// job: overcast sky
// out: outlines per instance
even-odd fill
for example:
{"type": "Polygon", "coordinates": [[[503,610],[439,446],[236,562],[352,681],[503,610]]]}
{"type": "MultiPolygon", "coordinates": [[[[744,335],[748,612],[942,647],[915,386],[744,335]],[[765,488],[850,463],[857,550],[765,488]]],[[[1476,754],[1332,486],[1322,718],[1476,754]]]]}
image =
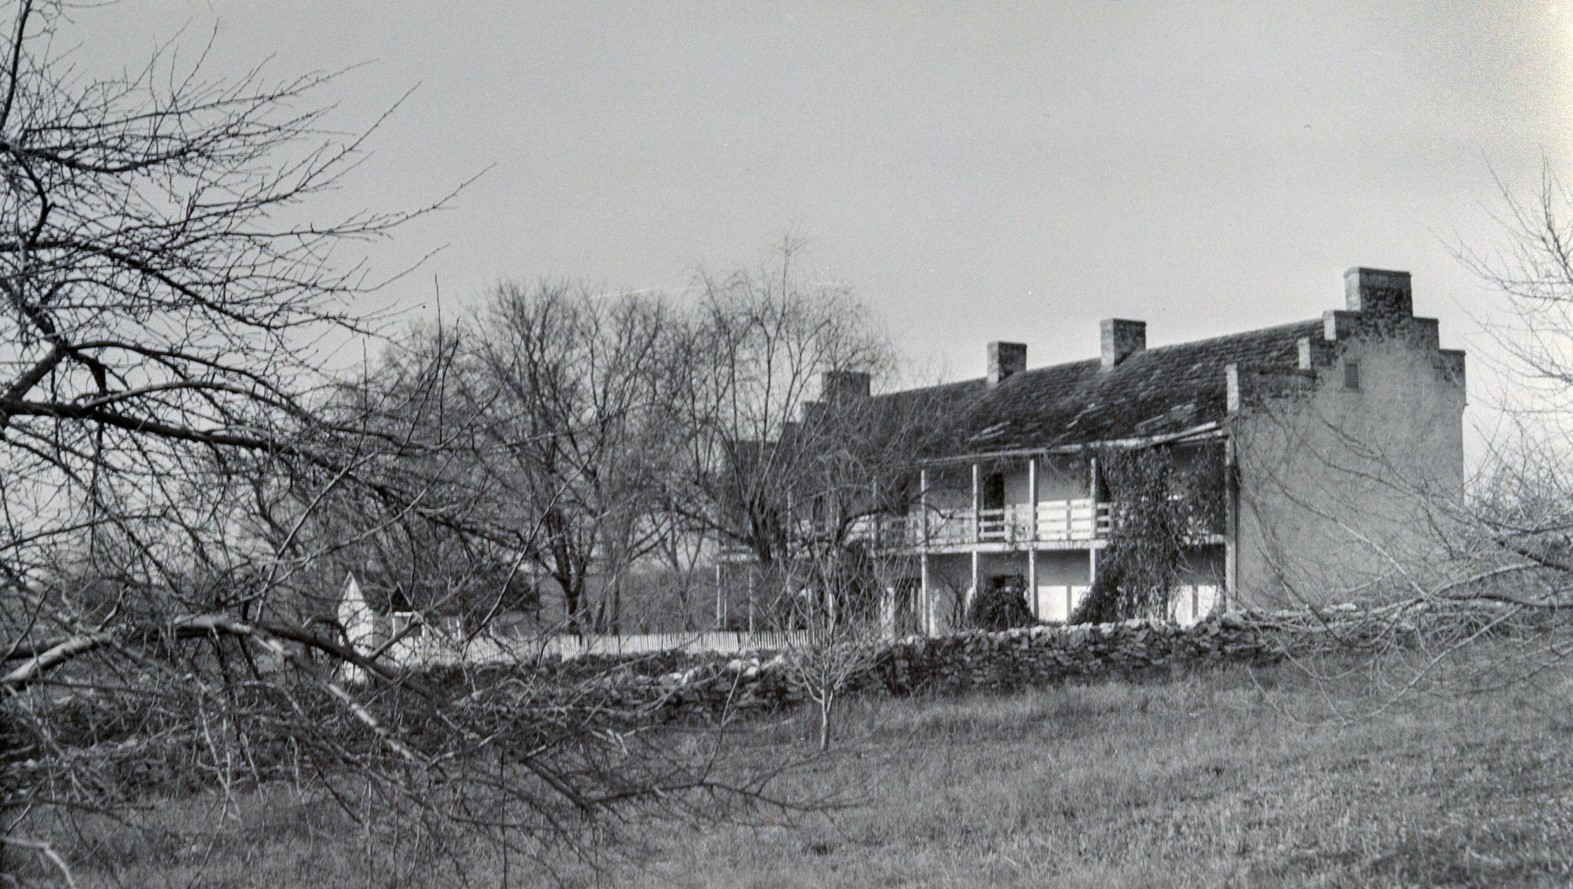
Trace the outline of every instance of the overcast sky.
{"type": "Polygon", "coordinates": [[[344,206],[415,207],[486,169],[443,213],[409,227],[376,255],[385,267],[447,244],[421,273],[389,291],[402,306],[431,307],[434,275],[447,308],[473,300],[500,277],[566,276],[617,289],[683,286],[696,268],[753,263],[786,231],[807,240],[818,276],[851,285],[884,319],[902,349],[956,377],[980,375],[987,340],[1026,341],[1031,366],[1092,356],[1100,317],[1145,318],[1152,345],[1307,318],[1341,305],[1343,269],[1360,264],[1412,271],[1417,312],[1443,318],[1443,345],[1485,350],[1468,317],[1500,309],[1448,251],[1501,242],[1496,176],[1516,191],[1534,189],[1543,157],[1573,179],[1573,4],[1546,2],[1175,3],[1120,0],[1026,4],[805,3],[271,2],[150,0],[76,14],[92,58],[135,64],[161,38],[182,27],[193,46],[217,28],[212,68],[226,72],[271,56],[277,74],[366,63],[334,88],[344,126],[365,125],[412,87],[417,89],[373,139],[374,154],[343,195],[344,206]]]}

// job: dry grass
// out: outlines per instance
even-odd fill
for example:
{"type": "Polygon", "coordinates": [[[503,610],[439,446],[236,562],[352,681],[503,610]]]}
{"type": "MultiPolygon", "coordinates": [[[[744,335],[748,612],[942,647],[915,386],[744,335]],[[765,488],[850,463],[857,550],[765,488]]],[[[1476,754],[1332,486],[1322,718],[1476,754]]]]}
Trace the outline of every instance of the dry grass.
{"type": "MultiPolygon", "coordinates": [[[[653,821],[627,826],[642,842],[633,860],[610,860],[600,871],[569,863],[555,878],[573,886],[798,887],[865,886],[1528,886],[1573,884],[1573,745],[1568,744],[1573,686],[1562,672],[1495,692],[1468,695],[1415,692],[1372,716],[1351,720],[1329,719],[1329,704],[1365,714],[1387,701],[1387,690],[1362,672],[1321,683],[1288,666],[1266,670],[1222,669],[1144,683],[1110,682],[957,700],[854,700],[843,713],[840,742],[830,754],[787,776],[778,791],[800,798],[835,797],[845,805],[831,812],[704,828],[653,821]]],[[[335,887],[430,885],[438,875],[395,870],[399,850],[379,849],[369,862],[360,837],[336,813],[277,796],[249,798],[211,845],[117,840],[114,830],[79,874],[87,884],[335,887]]],[[[539,885],[541,872],[478,846],[458,852],[459,869],[443,868],[442,883],[539,885]]],[[[804,717],[756,728],[738,754],[765,760],[802,752],[814,728],[804,717]]],[[[145,813],[143,827],[168,819],[171,837],[188,832],[194,817],[222,821],[187,804],[145,813]]]]}

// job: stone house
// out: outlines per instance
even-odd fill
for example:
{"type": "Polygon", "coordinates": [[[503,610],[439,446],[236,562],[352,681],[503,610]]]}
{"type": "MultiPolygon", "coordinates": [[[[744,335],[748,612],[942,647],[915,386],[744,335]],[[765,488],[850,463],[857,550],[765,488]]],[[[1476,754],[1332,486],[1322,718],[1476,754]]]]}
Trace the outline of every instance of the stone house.
{"type": "MultiPolygon", "coordinates": [[[[1433,558],[1438,516],[1461,499],[1463,484],[1462,415],[1465,404],[1465,353],[1439,347],[1437,320],[1414,316],[1409,273],[1355,267],[1345,275],[1345,306],[1316,319],[1148,349],[1144,321],[1103,320],[1097,358],[1030,369],[1023,343],[990,343],[984,378],[874,397],[878,399],[927,398],[941,403],[950,428],[916,473],[918,490],[903,514],[868,520],[860,532],[906,562],[889,604],[895,631],[937,633],[953,628],[972,596],[1003,585],[1021,590],[1028,610],[1041,621],[1065,621],[1092,588],[1118,531],[1122,506],[1111,493],[1107,462],[1127,453],[1158,448],[1201,483],[1183,496],[1209,498],[1217,507],[1189,533],[1168,611],[1180,622],[1194,621],[1219,605],[1267,607],[1346,601],[1380,594],[1433,558]]],[[[869,396],[865,377],[856,388],[839,378],[827,384],[840,399],[869,396]]]]}
{"type": "MultiPolygon", "coordinates": [[[[775,441],[734,446],[734,458],[774,465],[782,454],[809,452],[824,440],[804,431],[849,405],[859,440],[910,432],[913,418],[933,426],[914,465],[901,462],[904,492],[880,491],[846,537],[877,557],[881,620],[895,635],[955,630],[977,596],[1005,588],[1040,622],[1067,622],[1115,561],[1132,512],[1115,467],[1129,455],[1159,453],[1185,484],[1158,492],[1157,501],[1198,503],[1185,533],[1166,611],[1179,623],[1193,622],[1218,607],[1271,607],[1344,602],[1388,593],[1434,565],[1449,511],[1463,493],[1464,352],[1440,348],[1437,320],[1414,316],[1410,274],[1356,267],[1345,274],[1345,306],[1314,319],[1148,349],[1144,321],[1103,320],[1097,357],[1032,369],[1023,343],[989,343],[984,377],[874,396],[867,373],[826,373],[820,398],[775,441]]],[[[364,574],[345,583],[338,618],[355,647],[368,652],[399,636],[411,650],[473,648],[477,626],[488,644],[552,627],[513,610],[526,595],[472,595],[502,588],[486,582],[462,593],[444,583],[404,587],[364,574]]],[[[714,628],[772,629],[777,623],[755,621],[757,595],[750,581],[754,554],[718,545],[715,557],[714,628]]],[[[765,497],[785,529],[812,523],[824,480],[794,478],[765,497]]],[[[821,606],[834,615],[834,598],[820,591],[821,606]]],[[[679,623],[653,629],[688,629],[687,613],[679,623]]]]}

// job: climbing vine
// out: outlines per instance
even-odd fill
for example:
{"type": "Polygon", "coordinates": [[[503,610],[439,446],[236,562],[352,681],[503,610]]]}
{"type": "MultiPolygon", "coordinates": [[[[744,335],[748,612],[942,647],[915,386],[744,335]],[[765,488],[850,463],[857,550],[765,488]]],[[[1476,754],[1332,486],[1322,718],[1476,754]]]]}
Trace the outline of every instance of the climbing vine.
{"type": "Polygon", "coordinates": [[[1015,574],[1006,583],[978,590],[969,603],[965,619],[966,626],[991,631],[1000,631],[1037,623],[1027,603],[1027,586],[1025,578],[1015,574]]]}
{"type": "Polygon", "coordinates": [[[1088,456],[1097,459],[1103,498],[1111,504],[1108,544],[1099,554],[1098,570],[1092,589],[1070,617],[1070,623],[1103,623],[1142,617],[1165,617],[1170,595],[1190,569],[1197,545],[1207,534],[1223,532],[1225,520],[1225,469],[1222,446],[1214,444],[1183,452],[1169,445],[1132,449],[1104,448],[1088,456]]]}

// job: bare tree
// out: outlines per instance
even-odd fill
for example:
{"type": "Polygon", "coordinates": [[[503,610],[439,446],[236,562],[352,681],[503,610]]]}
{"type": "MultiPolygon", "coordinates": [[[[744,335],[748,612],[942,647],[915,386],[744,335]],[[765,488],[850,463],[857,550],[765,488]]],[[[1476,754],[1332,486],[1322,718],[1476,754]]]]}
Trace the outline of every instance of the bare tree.
{"type": "Polygon", "coordinates": [[[784,645],[780,664],[786,675],[814,707],[818,720],[817,744],[821,751],[828,750],[833,741],[835,714],[844,692],[873,669],[891,635],[889,593],[893,574],[899,571],[899,557],[863,542],[839,549],[826,548],[796,558],[784,572],[784,587],[776,591],[782,607],[769,609],[784,645]]]}
{"type": "MultiPolygon", "coordinates": [[[[421,325],[389,340],[375,368],[359,379],[339,385],[320,413],[359,433],[346,439],[345,457],[355,459],[349,448],[359,449],[362,464],[349,482],[323,489],[324,477],[311,484],[290,484],[276,476],[257,476],[258,494],[253,505],[258,537],[302,576],[294,585],[335,597],[349,573],[398,604],[400,610],[458,616],[469,629],[481,632],[501,613],[538,610],[531,573],[521,570],[522,554],[540,530],[510,510],[499,516],[485,426],[491,401],[464,333],[456,329],[421,325]]],[[[335,601],[319,601],[315,611],[331,615],[335,601]]]]}
{"type": "MultiPolygon", "coordinates": [[[[899,362],[860,304],[841,285],[818,285],[804,278],[797,245],[789,240],[780,245],[776,265],[749,272],[701,277],[701,301],[682,364],[693,369],[674,400],[675,424],[689,431],[681,458],[667,480],[668,507],[710,539],[728,559],[728,586],[740,584],[757,595],[748,608],[772,605],[802,560],[819,563],[855,542],[873,543],[882,533],[899,534],[890,524],[917,498],[915,462],[944,427],[930,399],[874,391],[895,379],[899,362]]],[[[775,618],[760,614],[761,626],[775,618]]]]}
{"type": "Polygon", "coordinates": [[[900,363],[859,302],[842,285],[813,283],[803,269],[800,246],[788,239],[779,244],[773,263],[756,270],[700,276],[700,301],[677,364],[690,369],[673,402],[674,425],[684,429],[682,459],[671,465],[665,504],[681,526],[712,541],[722,562],[723,599],[744,595],[750,628],[774,630],[785,643],[782,667],[817,709],[821,749],[832,743],[835,708],[845,688],[876,661],[881,641],[895,632],[895,588],[915,567],[905,555],[905,517],[918,496],[917,462],[947,429],[938,403],[923,392],[881,393],[875,389],[894,382],[900,363]]]}
{"type": "Polygon", "coordinates": [[[1573,407],[1573,223],[1573,196],[1547,163],[1543,168],[1538,190],[1531,200],[1520,200],[1504,185],[1503,242],[1495,249],[1459,249],[1458,256],[1471,270],[1506,296],[1512,311],[1489,328],[1502,356],[1501,370],[1517,389],[1503,398],[1503,422],[1488,443],[1487,463],[1475,496],[1475,512],[1484,524],[1489,538],[1526,569],[1548,582],[1527,595],[1523,604],[1555,608],[1570,603],[1573,541],[1573,467],[1565,442],[1573,407]]]}
{"type": "Polygon", "coordinates": [[[679,790],[723,786],[707,759],[675,754],[643,732],[642,711],[599,707],[574,674],[531,673],[529,682],[485,683],[473,668],[449,682],[414,675],[380,654],[359,651],[290,597],[312,592],[312,564],[343,540],[304,545],[303,530],[348,487],[383,506],[364,533],[382,533],[412,518],[492,544],[462,494],[472,480],[449,470],[445,439],[473,426],[417,423],[419,411],[445,403],[446,384],[413,386],[404,402],[346,411],[312,344],[359,331],[349,303],[379,283],[337,254],[356,242],[384,237],[413,214],[366,211],[323,219],[311,199],[340,186],[362,156],[363,136],[335,137],[324,118],[326,74],[275,81],[259,69],[237,80],[212,80],[163,49],[138,71],[93,81],[54,54],[63,6],[26,0],[12,6],[0,84],[0,285],[8,311],[0,315],[0,490],[0,689],[4,689],[0,802],[5,844],[35,876],[71,856],[51,845],[93,833],[95,816],[120,814],[148,793],[235,792],[286,776],[305,793],[338,799],[381,829],[438,838],[461,827],[507,848],[533,849],[542,837],[575,835],[605,812],[645,804],[682,807],[679,790]],[[342,664],[363,670],[365,684],[340,682],[342,664]]]}
{"type": "MultiPolygon", "coordinates": [[[[1485,608],[1490,628],[1527,624],[1543,631],[1519,635],[1485,673],[1490,682],[1538,676],[1548,668],[1565,669],[1566,630],[1564,614],[1573,601],[1573,457],[1566,445],[1573,413],[1573,219],[1573,195],[1547,161],[1535,192],[1525,200],[1501,181],[1503,239],[1493,247],[1459,247],[1455,252],[1463,264],[1506,298],[1509,311],[1491,317],[1486,328],[1498,349],[1493,357],[1507,388],[1496,394],[1495,422],[1486,430],[1486,452],[1463,505],[1437,509],[1455,544],[1453,570],[1444,582],[1416,588],[1413,602],[1433,608],[1485,608]]],[[[1471,635],[1451,640],[1447,652],[1475,641],[1471,635]]]]}
{"type": "MultiPolygon", "coordinates": [[[[95,738],[71,732],[72,720],[120,712],[124,728],[109,738],[179,739],[193,725],[220,717],[224,743],[245,746],[248,724],[270,709],[255,692],[260,658],[292,663],[307,650],[351,658],[332,636],[295,623],[261,621],[281,570],[261,541],[235,534],[251,480],[293,466],[296,477],[347,478],[360,464],[334,444],[336,431],[313,410],[323,378],[312,341],[357,328],[349,303],[378,285],[363,268],[328,261],[339,244],[383,237],[412,214],[364,212],[329,220],[314,215],[312,198],[340,186],[362,155],[362,138],[332,136],[317,96],[333,78],[326,74],[274,81],[259,69],[237,80],[211,80],[164,49],[140,69],[106,80],[91,80],[52,54],[63,15],[58,3],[13,3],[0,86],[0,151],[5,171],[0,226],[0,284],[5,300],[0,421],[5,511],[0,536],[6,734],[10,742],[3,787],[7,843],[17,845],[16,821],[50,806],[112,807],[129,792],[95,738]]],[[[378,724],[358,703],[343,701],[365,726],[378,724]]],[[[344,698],[344,691],[323,680],[312,691],[344,698]]],[[[302,660],[299,676],[321,678],[302,660]]]]}
{"type": "Polygon", "coordinates": [[[660,536],[649,517],[656,511],[668,452],[681,431],[669,424],[668,391],[676,372],[671,345],[677,328],[666,303],[654,297],[603,295],[561,284],[543,283],[533,288],[504,283],[475,325],[474,364],[486,404],[481,442],[490,503],[503,523],[524,532],[516,545],[537,570],[556,582],[568,628],[617,630],[622,612],[621,594],[623,573],[658,544],[660,536]],[[592,579],[601,578],[604,589],[594,589],[592,579]]]}
{"type": "Polygon", "coordinates": [[[811,448],[795,446],[827,379],[842,379],[867,389],[869,374],[889,371],[893,357],[888,347],[873,333],[866,313],[843,286],[820,286],[798,279],[797,248],[790,240],[781,246],[778,267],[701,278],[701,301],[688,342],[692,372],[676,403],[684,426],[692,431],[681,472],[672,482],[675,506],[705,525],[726,545],[743,547],[762,564],[769,565],[780,556],[801,482],[818,455],[811,448]]]}

